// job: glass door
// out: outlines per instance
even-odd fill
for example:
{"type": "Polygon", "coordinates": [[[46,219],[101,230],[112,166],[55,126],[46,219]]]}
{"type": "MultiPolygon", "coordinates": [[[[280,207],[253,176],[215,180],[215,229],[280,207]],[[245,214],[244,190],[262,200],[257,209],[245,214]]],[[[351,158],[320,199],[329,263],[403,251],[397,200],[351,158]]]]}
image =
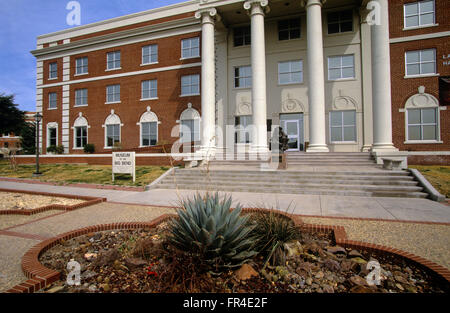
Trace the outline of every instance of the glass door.
{"type": "Polygon", "coordinates": [[[285,120],[284,123],[283,131],[285,132],[288,138],[288,150],[286,151],[299,151],[300,149],[300,140],[299,136],[300,132],[299,124],[299,120],[285,120]]]}

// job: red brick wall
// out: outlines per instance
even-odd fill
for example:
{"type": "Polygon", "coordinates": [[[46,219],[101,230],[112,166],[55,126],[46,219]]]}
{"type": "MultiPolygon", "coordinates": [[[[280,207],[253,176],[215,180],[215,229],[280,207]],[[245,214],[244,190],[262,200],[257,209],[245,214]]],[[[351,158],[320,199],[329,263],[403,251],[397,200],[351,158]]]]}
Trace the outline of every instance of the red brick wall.
{"type": "MultiPolygon", "coordinates": [[[[450,150],[450,108],[444,111],[440,111],[440,132],[442,144],[404,144],[405,140],[405,113],[399,112],[399,109],[404,108],[407,99],[413,95],[418,93],[418,86],[426,86],[425,92],[430,94],[439,99],[439,77],[409,78],[405,80],[405,52],[408,51],[436,48],[437,66],[437,72],[442,76],[446,76],[450,75],[450,66],[443,66],[443,55],[450,54],[450,41],[449,37],[433,39],[417,40],[391,44],[390,48],[391,58],[392,108],[393,132],[393,142],[395,146],[401,150],[418,151],[446,151],[450,150]]],[[[403,31],[403,3],[414,2],[409,0],[397,1],[389,1],[390,15],[390,28],[391,38],[433,33],[450,30],[450,24],[449,19],[444,14],[450,10],[450,1],[444,0],[436,0],[436,22],[440,26],[413,30],[403,31]]]]}
{"type": "Polygon", "coordinates": [[[408,165],[442,165],[449,166],[450,164],[450,156],[448,155],[412,155],[408,156],[408,165]]]}

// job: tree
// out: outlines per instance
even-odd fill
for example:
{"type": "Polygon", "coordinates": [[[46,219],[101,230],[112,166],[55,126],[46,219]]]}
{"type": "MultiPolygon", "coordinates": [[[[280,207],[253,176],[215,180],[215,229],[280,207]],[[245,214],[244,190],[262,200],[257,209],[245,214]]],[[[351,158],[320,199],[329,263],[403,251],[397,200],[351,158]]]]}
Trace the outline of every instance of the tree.
{"type": "Polygon", "coordinates": [[[0,95],[0,121],[1,119],[0,128],[0,134],[8,134],[12,132],[19,134],[22,128],[25,123],[25,112],[18,109],[17,107],[18,105],[14,103],[14,95],[6,95],[2,93],[0,95]]]}
{"type": "Polygon", "coordinates": [[[29,122],[23,124],[23,126],[20,133],[21,139],[21,146],[23,150],[22,151],[23,154],[35,154],[36,152],[35,147],[36,149],[36,127],[35,123],[29,122]]]}

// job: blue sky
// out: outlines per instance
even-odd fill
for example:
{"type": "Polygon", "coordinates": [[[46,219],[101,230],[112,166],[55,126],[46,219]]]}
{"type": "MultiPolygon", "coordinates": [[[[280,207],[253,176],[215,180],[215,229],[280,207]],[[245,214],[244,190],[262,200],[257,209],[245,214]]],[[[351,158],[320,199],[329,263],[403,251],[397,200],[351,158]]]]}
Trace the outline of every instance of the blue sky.
{"type": "MultiPolygon", "coordinates": [[[[36,38],[40,35],[74,27],[66,25],[66,17],[69,12],[65,7],[70,0],[0,0],[0,93],[15,94],[15,100],[21,110],[30,111],[35,111],[36,60],[30,51],[36,49],[36,38]]],[[[81,6],[81,25],[164,6],[182,2],[182,0],[78,0],[81,6]]]]}

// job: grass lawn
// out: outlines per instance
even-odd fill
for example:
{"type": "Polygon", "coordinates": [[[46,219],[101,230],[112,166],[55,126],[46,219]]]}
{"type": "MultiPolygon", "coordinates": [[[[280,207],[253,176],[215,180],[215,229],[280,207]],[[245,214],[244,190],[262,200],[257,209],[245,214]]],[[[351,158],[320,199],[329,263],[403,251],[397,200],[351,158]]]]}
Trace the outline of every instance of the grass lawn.
{"type": "Polygon", "coordinates": [[[157,178],[170,168],[169,166],[136,166],[136,182],[133,184],[131,175],[121,174],[115,175],[115,183],[112,182],[111,166],[107,165],[68,164],[44,164],[40,165],[40,170],[43,174],[41,177],[33,178],[31,174],[35,171],[35,165],[19,165],[17,171],[13,171],[7,161],[1,159],[0,164],[0,176],[5,177],[25,178],[29,179],[31,178],[42,181],[68,183],[85,183],[109,185],[142,186],[147,185],[157,178]]]}
{"type": "Polygon", "coordinates": [[[419,170],[434,187],[442,194],[448,198],[450,198],[450,166],[425,166],[413,165],[408,167],[419,170]]]}

